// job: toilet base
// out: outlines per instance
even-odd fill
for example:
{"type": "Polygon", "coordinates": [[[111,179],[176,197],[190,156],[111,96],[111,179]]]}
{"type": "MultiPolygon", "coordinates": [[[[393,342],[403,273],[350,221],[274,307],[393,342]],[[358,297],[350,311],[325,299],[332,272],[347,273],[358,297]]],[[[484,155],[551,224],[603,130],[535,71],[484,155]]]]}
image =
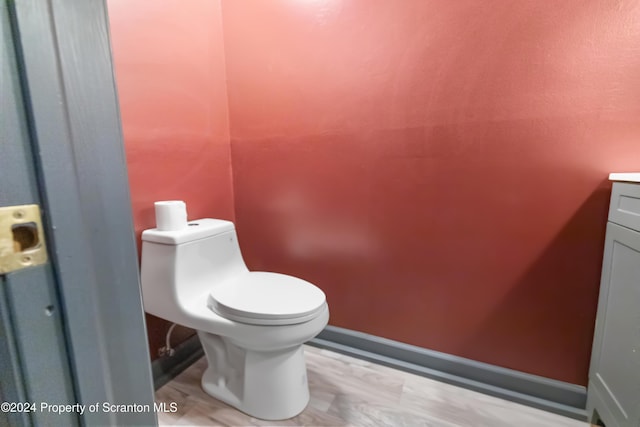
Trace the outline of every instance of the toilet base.
{"type": "Polygon", "coordinates": [[[244,349],[231,342],[228,338],[204,332],[197,331],[207,359],[208,366],[203,375],[201,385],[207,394],[228,404],[253,417],[268,420],[284,420],[298,415],[306,406],[309,400],[309,393],[304,356],[302,345],[275,351],[263,352],[244,349]]]}

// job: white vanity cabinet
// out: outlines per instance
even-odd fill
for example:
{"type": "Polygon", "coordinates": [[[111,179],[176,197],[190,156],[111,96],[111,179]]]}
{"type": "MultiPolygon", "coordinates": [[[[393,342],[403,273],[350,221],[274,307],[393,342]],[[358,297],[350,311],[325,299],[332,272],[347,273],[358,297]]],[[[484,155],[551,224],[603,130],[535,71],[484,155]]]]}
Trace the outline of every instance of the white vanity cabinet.
{"type": "Polygon", "coordinates": [[[614,181],[607,225],[599,301],[589,377],[587,400],[587,409],[590,420],[595,423],[599,418],[608,427],[640,427],[640,174],[611,174],[612,179],[623,179],[619,181],[614,181]]]}

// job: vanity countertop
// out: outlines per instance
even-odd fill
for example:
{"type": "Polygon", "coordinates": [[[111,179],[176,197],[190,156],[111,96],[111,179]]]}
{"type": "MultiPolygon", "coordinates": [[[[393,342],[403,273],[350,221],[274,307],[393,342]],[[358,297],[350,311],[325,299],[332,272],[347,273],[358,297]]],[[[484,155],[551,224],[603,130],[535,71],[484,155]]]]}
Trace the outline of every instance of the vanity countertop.
{"type": "Polygon", "coordinates": [[[633,182],[640,183],[640,172],[635,172],[637,173],[610,173],[609,178],[609,180],[614,181],[620,181],[633,182]]]}

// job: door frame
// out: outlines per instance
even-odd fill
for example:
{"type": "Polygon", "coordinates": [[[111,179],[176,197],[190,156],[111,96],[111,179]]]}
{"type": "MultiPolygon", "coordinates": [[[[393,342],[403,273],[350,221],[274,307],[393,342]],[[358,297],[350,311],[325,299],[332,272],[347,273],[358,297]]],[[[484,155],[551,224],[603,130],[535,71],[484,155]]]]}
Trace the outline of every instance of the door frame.
{"type": "MultiPolygon", "coordinates": [[[[62,314],[67,350],[77,402],[84,404],[99,403],[153,405],[153,387],[139,281],[138,262],[121,125],[111,55],[106,4],[101,0],[3,0],[8,4],[17,56],[44,222],[50,262],[53,268],[62,314]]],[[[155,412],[113,412],[101,410],[84,414],[79,420],[86,425],[152,425],[157,423],[155,412]]]]}

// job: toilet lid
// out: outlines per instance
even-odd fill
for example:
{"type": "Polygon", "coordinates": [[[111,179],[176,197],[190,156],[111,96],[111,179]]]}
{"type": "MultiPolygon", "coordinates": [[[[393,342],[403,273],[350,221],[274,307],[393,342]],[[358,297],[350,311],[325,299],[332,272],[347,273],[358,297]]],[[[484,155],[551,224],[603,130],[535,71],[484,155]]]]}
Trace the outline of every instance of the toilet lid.
{"type": "Polygon", "coordinates": [[[266,325],[280,325],[301,323],[313,318],[324,309],[326,299],[324,292],[314,285],[304,280],[283,274],[263,272],[249,272],[236,279],[216,287],[210,293],[209,308],[223,317],[243,323],[266,325]]]}

